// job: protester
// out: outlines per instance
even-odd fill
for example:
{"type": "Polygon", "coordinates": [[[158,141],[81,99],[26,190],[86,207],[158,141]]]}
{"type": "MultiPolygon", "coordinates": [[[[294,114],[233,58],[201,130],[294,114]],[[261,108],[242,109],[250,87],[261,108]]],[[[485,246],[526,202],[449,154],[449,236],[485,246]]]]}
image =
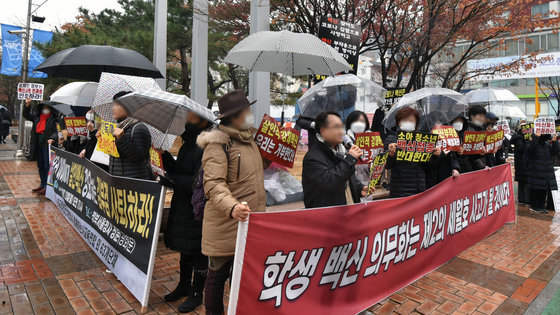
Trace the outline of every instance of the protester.
{"type": "Polygon", "coordinates": [[[2,106],[0,109],[1,126],[0,129],[0,139],[2,143],[6,143],[6,138],[9,134],[9,130],[11,125],[12,125],[12,121],[11,116],[7,108],[6,108],[2,106]]]}
{"type": "Polygon", "coordinates": [[[204,211],[202,242],[202,253],[208,257],[209,263],[209,270],[205,287],[205,306],[207,314],[223,314],[223,295],[225,282],[229,277],[234,258],[237,228],[237,221],[245,221],[251,212],[260,212],[265,211],[266,201],[266,193],[264,187],[263,163],[257,144],[253,141],[253,136],[256,131],[253,127],[254,119],[250,109],[251,104],[241,90],[236,90],[223,95],[218,101],[220,124],[211,130],[202,133],[198,138],[197,143],[204,151],[202,162],[204,173],[204,189],[207,199],[204,211]]]}
{"type": "MultiPolygon", "coordinates": [[[[442,152],[436,157],[426,169],[426,188],[430,188],[440,183],[453,175],[454,178],[459,176],[461,168],[460,169],[459,158],[457,152],[446,150],[442,150],[442,152]]],[[[419,127],[419,132],[431,133],[434,128],[448,125],[448,118],[442,111],[433,111],[421,117],[419,127]]],[[[461,117],[457,117],[450,122],[452,125],[454,122],[461,121],[461,117]]],[[[457,128],[462,129],[462,125],[456,124],[457,128]]]]}
{"type": "Polygon", "coordinates": [[[167,177],[162,177],[160,181],[163,185],[173,188],[173,194],[167,227],[165,233],[165,243],[168,248],[180,252],[180,277],[176,288],[164,297],[165,301],[172,302],[188,295],[188,297],[178,308],[179,312],[184,313],[193,311],[196,307],[202,304],[204,288],[208,266],[208,261],[201,251],[202,229],[202,222],[196,219],[191,202],[193,191],[193,185],[196,181],[196,177],[201,165],[203,150],[197,146],[196,141],[200,133],[211,124],[190,110],[186,118],[185,131],[180,135],[183,142],[176,159],[167,151],[162,151],[163,166],[167,177]]]}
{"type": "Polygon", "coordinates": [[[345,125],[347,134],[354,143],[356,140],[356,134],[365,132],[370,129],[368,118],[366,114],[361,111],[357,110],[350,113],[347,118],[345,125]]]}
{"type": "MultiPolygon", "coordinates": [[[[411,132],[416,131],[418,123],[420,117],[418,111],[409,107],[404,107],[397,112],[395,117],[397,129],[395,134],[388,135],[384,142],[386,149],[389,153],[387,159],[386,168],[391,170],[390,185],[390,198],[410,196],[422,192],[426,190],[426,172],[428,167],[427,163],[419,163],[408,161],[397,161],[396,157],[397,147],[397,136],[399,132],[411,132]]],[[[436,148],[433,155],[437,157],[441,152],[441,148],[436,148]]]]}
{"type": "Polygon", "coordinates": [[[554,158],[560,151],[560,147],[557,141],[556,135],[543,135],[536,133],[532,135],[531,141],[527,144],[524,159],[527,166],[527,185],[529,190],[530,210],[546,213],[545,202],[547,195],[550,190],[557,190],[557,185],[554,170],[554,158]]]}
{"type": "Polygon", "coordinates": [[[23,110],[23,117],[33,123],[30,142],[30,155],[36,158],[40,180],[40,185],[31,191],[44,195],[46,191],[47,178],[50,165],[49,160],[49,144],[56,144],[58,140],[58,133],[57,126],[60,122],[56,115],[51,107],[45,104],[41,103],[37,106],[37,114],[31,114],[31,99],[28,98],[25,103],[25,106],[23,110]]]}
{"type": "MultiPolygon", "coordinates": [[[[484,125],[486,122],[486,111],[483,106],[477,105],[473,105],[468,109],[467,115],[469,119],[465,131],[485,131],[484,125]]],[[[466,162],[462,163],[462,168],[463,172],[467,172],[479,170],[487,168],[486,162],[486,158],[485,154],[475,154],[471,155],[467,155],[463,156],[466,162]]]]}
{"type": "MultiPolygon", "coordinates": [[[[492,167],[500,165],[506,163],[504,155],[505,151],[509,145],[509,141],[506,137],[503,140],[502,146],[498,149],[496,153],[491,152],[486,154],[486,164],[488,167],[492,167]]],[[[487,122],[486,123],[486,131],[491,131],[496,130],[497,123],[499,119],[498,116],[491,112],[487,112],[486,115],[487,122]]]]}
{"type": "MultiPolygon", "coordinates": [[[[117,128],[114,129],[113,134],[115,137],[115,144],[120,157],[110,156],[109,163],[109,172],[111,175],[150,180],[154,177],[149,162],[149,152],[151,145],[151,136],[146,124],[128,116],[126,109],[118,102],[118,98],[131,93],[122,91],[114,95],[113,100],[113,116],[117,121],[117,128]]],[[[97,135],[99,138],[100,134],[98,131],[97,135]]]]}
{"type": "Polygon", "coordinates": [[[319,114],[315,120],[315,128],[318,142],[306,153],[303,162],[302,181],[305,207],[310,208],[351,204],[359,202],[361,196],[367,196],[367,187],[357,180],[355,174],[355,166],[358,160],[363,154],[361,149],[353,144],[347,153],[343,143],[344,125],[338,113],[327,111],[319,114]]]}
{"type": "Polygon", "coordinates": [[[524,155],[526,150],[527,142],[524,137],[523,133],[520,125],[511,138],[511,143],[514,147],[514,159],[515,179],[518,183],[518,202],[520,205],[529,204],[529,193],[527,187],[527,166],[524,160],[524,155]]]}

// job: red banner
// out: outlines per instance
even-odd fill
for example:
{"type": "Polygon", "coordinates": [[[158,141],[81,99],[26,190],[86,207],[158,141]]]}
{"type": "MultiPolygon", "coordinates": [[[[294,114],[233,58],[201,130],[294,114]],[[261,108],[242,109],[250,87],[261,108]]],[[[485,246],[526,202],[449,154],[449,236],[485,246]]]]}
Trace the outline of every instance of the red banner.
{"type": "Polygon", "coordinates": [[[458,135],[456,131],[453,127],[449,126],[438,126],[431,130],[432,134],[436,134],[439,136],[437,144],[442,150],[447,151],[459,151],[461,146],[460,140],[458,135]]]}
{"type": "Polygon", "coordinates": [[[86,126],[86,121],[85,117],[64,117],[67,132],[69,136],[78,135],[87,135],[88,132],[86,126]]]}
{"type": "Polygon", "coordinates": [[[466,131],[464,137],[463,145],[464,153],[468,155],[480,154],[484,153],[485,142],[486,136],[486,131],[466,131]]]}
{"type": "Polygon", "coordinates": [[[383,142],[380,136],[380,132],[365,132],[356,134],[356,139],[355,143],[363,152],[363,159],[358,160],[358,164],[368,164],[372,162],[377,155],[383,153],[384,149],[383,142]]]}
{"type": "Polygon", "coordinates": [[[353,205],[294,211],[252,213],[248,222],[239,222],[237,243],[228,314],[356,314],[413,282],[501,228],[505,223],[516,221],[511,169],[509,165],[502,165],[491,169],[463,174],[456,178],[450,178],[429,190],[410,197],[383,200],[353,205]]]}
{"type": "Polygon", "coordinates": [[[300,134],[298,131],[290,127],[279,127],[275,119],[270,116],[265,114],[255,137],[255,140],[263,157],[271,161],[292,169],[296,152],[300,134]]]}
{"type": "Polygon", "coordinates": [[[488,131],[486,137],[485,141],[486,149],[486,153],[496,153],[501,147],[503,143],[504,135],[504,131],[502,130],[496,130],[492,131],[488,131]]]}

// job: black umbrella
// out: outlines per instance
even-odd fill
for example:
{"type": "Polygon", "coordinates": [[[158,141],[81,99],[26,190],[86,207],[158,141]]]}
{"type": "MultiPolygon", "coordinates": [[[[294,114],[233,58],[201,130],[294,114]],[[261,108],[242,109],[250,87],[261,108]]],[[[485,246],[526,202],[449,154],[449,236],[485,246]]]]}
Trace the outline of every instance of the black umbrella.
{"type": "Polygon", "coordinates": [[[52,77],[61,77],[92,81],[99,81],[102,72],[157,78],[164,78],[159,70],[143,55],[135,51],[127,49],[109,46],[91,45],[83,45],[78,47],[66,49],[55,54],[48,58],[35,69],[45,73],[52,77]]]}

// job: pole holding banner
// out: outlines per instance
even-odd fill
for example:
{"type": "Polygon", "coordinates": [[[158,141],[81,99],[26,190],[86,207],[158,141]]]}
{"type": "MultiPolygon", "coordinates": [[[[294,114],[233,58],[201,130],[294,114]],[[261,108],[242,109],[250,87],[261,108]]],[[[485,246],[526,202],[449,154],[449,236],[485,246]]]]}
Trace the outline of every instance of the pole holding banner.
{"type": "Polygon", "coordinates": [[[239,294],[239,290],[242,273],[244,257],[245,249],[246,242],[250,216],[249,214],[249,218],[245,221],[239,221],[238,226],[236,244],[236,250],[234,258],[234,265],[232,273],[232,278],[230,288],[230,298],[228,306],[228,314],[232,315],[236,314],[236,307],[239,294]]]}
{"type": "Polygon", "coordinates": [[[157,212],[156,216],[156,220],[154,230],[154,236],[152,242],[152,252],[151,250],[148,266],[147,280],[147,284],[145,292],[141,302],[142,307],[141,312],[144,313],[148,310],[147,309],[151,284],[153,273],[155,258],[157,250],[158,239],[160,229],[163,210],[164,205],[165,201],[166,187],[162,185],[161,189],[161,193],[157,212]]]}
{"type": "MultiPolygon", "coordinates": [[[[28,9],[26,26],[25,31],[26,31],[24,41],[25,41],[24,46],[23,58],[22,67],[22,83],[26,83],[28,68],[28,58],[29,42],[30,34],[31,18],[32,0],[28,0],[28,9]]],[[[23,115],[25,100],[20,101],[19,124],[19,129],[17,151],[16,149],[15,156],[18,157],[23,156],[23,148],[24,138],[23,140],[25,121],[23,115]]]]}
{"type": "Polygon", "coordinates": [[[535,118],[537,118],[539,116],[540,112],[539,91],[539,82],[538,78],[535,77],[535,118]]]}

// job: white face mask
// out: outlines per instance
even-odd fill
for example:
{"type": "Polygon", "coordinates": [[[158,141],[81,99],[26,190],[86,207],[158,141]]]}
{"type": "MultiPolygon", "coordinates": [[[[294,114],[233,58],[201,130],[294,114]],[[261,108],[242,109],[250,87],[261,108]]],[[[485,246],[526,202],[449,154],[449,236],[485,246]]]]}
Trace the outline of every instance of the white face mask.
{"type": "Polygon", "coordinates": [[[479,121],[475,119],[475,120],[472,121],[473,124],[479,127],[483,126],[483,122],[479,121]]]}
{"type": "Polygon", "coordinates": [[[85,120],[94,121],[94,115],[90,113],[88,113],[89,114],[86,114],[85,118],[87,119],[85,120]]]}
{"type": "Polygon", "coordinates": [[[406,132],[411,132],[415,130],[415,123],[407,121],[405,121],[400,123],[400,129],[406,132]]]}
{"type": "Polygon", "coordinates": [[[457,131],[461,131],[463,128],[463,122],[454,122],[452,125],[455,130],[457,131]]]}
{"type": "Polygon", "coordinates": [[[42,110],[42,114],[47,115],[51,113],[50,109],[46,108],[43,108],[42,110]]]}
{"type": "Polygon", "coordinates": [[[249,129],[252,125],[253,126],[255,120],[254,116],[252,112],[251,112],[245,116],[245,121],[241,126],[243,130],[249,129]]]}
{"type": "Polygon", "coordinates": [[[350,130],[354,133],[360,133],[365,132],[366,126],[365,122],[357,121],[353,123],[352,123],[350,127],[350,130]]]}

